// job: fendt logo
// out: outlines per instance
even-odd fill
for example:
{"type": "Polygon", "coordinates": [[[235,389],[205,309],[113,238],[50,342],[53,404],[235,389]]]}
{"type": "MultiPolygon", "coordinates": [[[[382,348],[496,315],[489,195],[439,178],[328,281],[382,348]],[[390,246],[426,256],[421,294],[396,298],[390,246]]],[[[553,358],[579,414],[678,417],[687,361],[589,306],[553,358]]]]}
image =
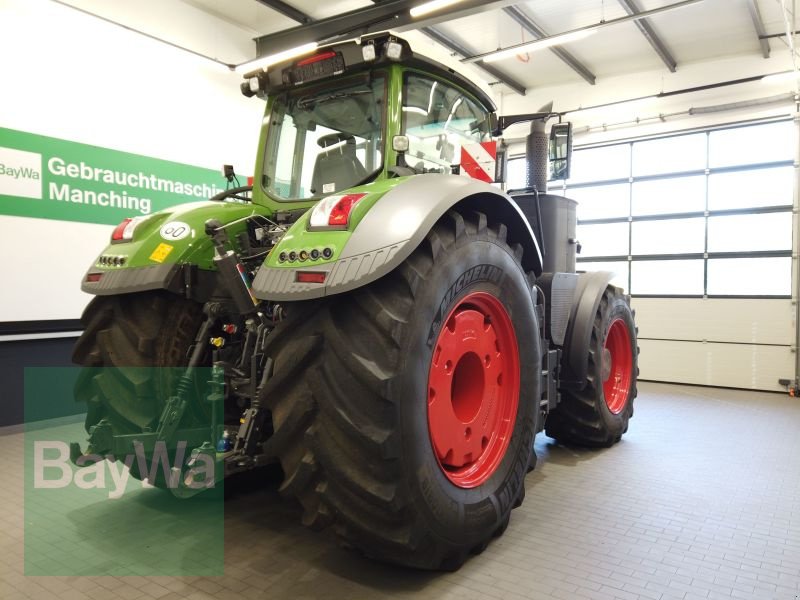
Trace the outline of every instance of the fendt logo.
{"type": "Polygon", "coordinates": [[[8,148],[0,147],[0,195],[42,199],[42,158],[40,154],[8,148]]]}

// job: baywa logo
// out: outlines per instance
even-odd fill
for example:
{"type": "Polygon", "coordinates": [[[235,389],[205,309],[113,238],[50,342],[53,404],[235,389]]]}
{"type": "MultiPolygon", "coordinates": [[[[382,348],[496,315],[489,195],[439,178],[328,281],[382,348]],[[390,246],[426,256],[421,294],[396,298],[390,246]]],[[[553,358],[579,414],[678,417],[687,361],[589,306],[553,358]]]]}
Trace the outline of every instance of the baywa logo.
{"type": "Polygon", "coordinates": [[[161,481],[163,487],[175,490],[179,488],[198,491],[215,487],[215,461],[213,456],[195,449],[188,458],[185,462],[187,444],[184,440],[177,443],[174,463],[170,463],[170,456],[164,441],[157,441],[149,461],[141,442],[133,441],[134,454],[129,454],[123,459],[117,460],[114,455],[89,454],[78,457],[76,464],[78,469],[74,470],[70,463],[70,450],[68,445],[61,441],[48,441],[40,440],[34,442],[34,457],[33,461],[34,489],[54,489],[63,488],[73,484],[81,489],[108,489],[108,498],[118,500],[125,492],[134,463],[139,473],[147,475],[141,482],[143,487],[152,487],[151,482],[161,481]],[[54,450],[58,453],[56,457],[45,455],[54,450]],[[110,473],[110,481],[105,477],[106,466],[110,473]],[[60,476],[53,478],[53,471],[60,471],[60,476]]]}
{"type": "Polygon", "coordinates": [[[42,199],[42,158],[41,154],[2,147],[0,147],[0,195],[42,199]]]}

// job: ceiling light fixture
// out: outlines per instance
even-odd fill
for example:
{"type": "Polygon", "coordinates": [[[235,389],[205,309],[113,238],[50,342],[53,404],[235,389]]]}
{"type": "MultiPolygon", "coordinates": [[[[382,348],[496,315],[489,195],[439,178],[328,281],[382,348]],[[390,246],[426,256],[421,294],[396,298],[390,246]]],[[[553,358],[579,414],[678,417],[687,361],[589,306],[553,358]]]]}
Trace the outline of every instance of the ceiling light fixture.
{"type": "Polygon", "coordinates": [[[490,62],[514,56],[522,52],[528,52],[576,40],[591,34],[602,28],[622,23],[637,21],[661,13],[686,7],[696,4],[705,0],[685,0],[657,8],[598,23],[573,30],[541,38],[532,42],[525,42],[512,46],[476,55],[462,59],[461,62],[470,63],[479,61],[490,62]]]}
{"type": "Polygon", "coordinates": [[[788,71],[766,75],[761,78],[761,82],[770,84],[775,83],[786,83],[793,82],[800,79],[800,73],[793,71],[788,71]]]}
{"type": "Polygon", "coordinates": [[[483,62],[488,63],[499,61],[527,52],[532,52],[550,47],[556,45],[564,44],[588,37],[598,31],[595,29],[589,29],[585,30],[580,30],[552,36],[493,53],[483,58],[483,62]]]}
{"type": "Polygon", "coordinates": [[[411,17],[416,18],[439,10],[462,1],[463,0],[433,0],[414,7],[409,10],[411,17]]]}
{"type": "Polygon", "coordinates": [[[262,69],[281,62],[310,53],[316,50],[319,45],[315,42],[311,42],[306,44],[267,56],[261,57],[236,66],[236,72],[245,72],[255,70],[259,68],[262,69]]]}

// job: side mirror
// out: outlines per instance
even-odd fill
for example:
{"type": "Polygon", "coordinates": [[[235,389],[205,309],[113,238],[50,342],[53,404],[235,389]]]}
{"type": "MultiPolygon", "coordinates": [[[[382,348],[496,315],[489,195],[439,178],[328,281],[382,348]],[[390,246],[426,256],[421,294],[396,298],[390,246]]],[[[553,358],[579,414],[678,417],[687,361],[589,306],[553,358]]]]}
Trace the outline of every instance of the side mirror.
{"type": "Polygon", "coordinates": [[[570,174],[572,147],[572,124],[568,122],[566,123],[557,123],[552,125],[550,133],[548,155],[549,161],[549,180],[564,180],[569,178],[570,174]]]}

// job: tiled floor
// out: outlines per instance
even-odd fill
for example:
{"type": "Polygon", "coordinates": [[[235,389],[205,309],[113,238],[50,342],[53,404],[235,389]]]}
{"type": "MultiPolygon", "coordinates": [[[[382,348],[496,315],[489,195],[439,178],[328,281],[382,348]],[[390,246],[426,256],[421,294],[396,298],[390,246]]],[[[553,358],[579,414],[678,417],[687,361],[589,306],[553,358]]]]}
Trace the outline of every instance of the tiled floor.
{"type": "MultiPolygon", "coordinates": [[[[330,533],[313,533],[300,526],[297,508],[278,499],[274,480],[256,489],[242,489],[227,500],[225,507],[225,576],[219,577],[23,577],[23,535],[22,434],[0,435],[2,485],[0,489],[0,597],[75,600],[214,598],[384,598],[393,597],[511,599],[702,599],[757,598],[788,600],[800,599],[800,400],[788,396],[642,383],[636,415],[622,443],[606,451],[582,451],[556,446],[542,434],[538,439],[539,467],[527,477],[528,493],[524,505],[515,511],[506,534],[455,573],[420,573],[373,563],[337,547],[330,533]]],[[[187,548],[187,557],[203,549],[187,548]]],[[[141,495],[161,493],[156,490],[143,490],[141,495]]]]}

